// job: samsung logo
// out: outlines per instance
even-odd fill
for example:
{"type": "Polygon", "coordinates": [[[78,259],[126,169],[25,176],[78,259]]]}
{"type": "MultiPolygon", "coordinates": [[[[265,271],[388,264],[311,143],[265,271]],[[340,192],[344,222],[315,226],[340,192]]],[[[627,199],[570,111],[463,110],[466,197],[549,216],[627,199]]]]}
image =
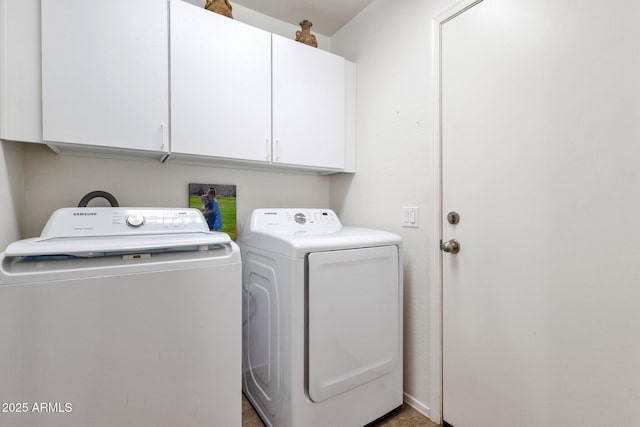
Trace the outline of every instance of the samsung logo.
{"type": "Polygon", "coordinates": [[[95,216],[98,214],[95,212],[75,212],[74,211],[73,216],[95,216]]]}

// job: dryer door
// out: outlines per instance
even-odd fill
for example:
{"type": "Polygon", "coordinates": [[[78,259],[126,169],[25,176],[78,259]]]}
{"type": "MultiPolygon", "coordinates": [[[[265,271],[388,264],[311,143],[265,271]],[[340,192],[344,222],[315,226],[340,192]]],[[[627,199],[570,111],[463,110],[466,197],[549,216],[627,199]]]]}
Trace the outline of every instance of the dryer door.
{"type": "Polygon", "coordinates": [[[308,257],[308,331],[307,357],[308,363],[308,393],[313,402],[319,402],[364,384],[390,372],[399,362],[399,293],[398,248],[393,246],[311,253],[308,257]]]}

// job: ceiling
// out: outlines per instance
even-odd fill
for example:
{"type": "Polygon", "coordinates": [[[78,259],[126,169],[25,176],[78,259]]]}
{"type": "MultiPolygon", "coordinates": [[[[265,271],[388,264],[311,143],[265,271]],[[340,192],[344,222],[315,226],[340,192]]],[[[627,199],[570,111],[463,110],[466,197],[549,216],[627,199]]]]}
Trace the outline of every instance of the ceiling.
{"type": "Polygon", "coordinates": [[[312,32],[331,37],[338,30],[374,0],[230,0],[231,4],[235,3],[297,26],[300,21],[307,19],[313,23],[312,32]]]}

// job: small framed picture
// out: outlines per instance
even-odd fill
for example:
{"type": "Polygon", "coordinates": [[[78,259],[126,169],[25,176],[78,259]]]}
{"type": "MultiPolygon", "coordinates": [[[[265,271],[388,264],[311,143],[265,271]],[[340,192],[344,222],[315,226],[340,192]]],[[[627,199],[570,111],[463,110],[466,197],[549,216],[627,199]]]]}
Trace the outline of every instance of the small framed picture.
{"type": "Polygon", "coordinates": [[[225,232],[235,241],[237,237],[236,212],[236,185],[222,184],[208,184],[190,183],[188,191],[189,195],[189,207],[197,209],[201,211],[206,220],[210,230],[225,232]]]}

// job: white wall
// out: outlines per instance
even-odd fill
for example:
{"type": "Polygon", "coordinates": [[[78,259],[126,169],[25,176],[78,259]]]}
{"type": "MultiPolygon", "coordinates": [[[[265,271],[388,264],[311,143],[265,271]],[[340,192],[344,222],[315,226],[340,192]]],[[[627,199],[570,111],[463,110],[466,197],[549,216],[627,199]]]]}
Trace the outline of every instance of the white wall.
{"type": "MultiPolygon", "coordinates": [[[[117,198],[121,206],[188,207],[188,183],[236,184],[237,188],[237,216],[238,224],[244,221],[253,209],[261,207],[289,207],[293,206],[324,207],[329,206],[329,177],[323,176],[195,166],[179,164],[164,164],[151,160],[122,160],[56,155],[43,145],[27,145],[25,149],[24,184],[25,195],[23,213],[23,237],[38,236],[51,213],[58,208],[76,206],[82,196],[91,191],[102,190],[109,192],[117,198]]],[[[109,206],[102,198],[91,202],[92,206],[109,206]]]]}
{"type": "Polygon", "coordinates": [[[432,378],[440,374],[430,370],[430,314],[429,310],[431,286],[429,275],[430,266],[439,260],[429,260],[429,245],[440,244],[432,233],[436,217],[433,211],[434,189],[433,175],[435,134],[432,92],[432,19],[454,4],[454,0],[400,0],[392,3],[377,0],[333,36],[332,51],[356,62],[358,70],[357,97],[357,173],[353,175],[336,175],[331,178],[331,207],[336,210],[346,224],[368,226],[398,233],[404,238],[405,259],[404,274],[405,279],[404,322],[405,375],[404,380],[405,400],[429,416],[430,411],[432,378]],[[417,206],[420,210],[420,229],[401,228],[401,210],[402,206],[417,206]]]}
{"type": "Polygon", "coordinates": [[[0,217],[0,251],[3,251],[8,244],[20,238],[20,232],[22,221],[22,202],[24,190],[23,173],[23,144],[5,141],[0,141],[0,199],[2,206],[2,213],[0,217]]]}

